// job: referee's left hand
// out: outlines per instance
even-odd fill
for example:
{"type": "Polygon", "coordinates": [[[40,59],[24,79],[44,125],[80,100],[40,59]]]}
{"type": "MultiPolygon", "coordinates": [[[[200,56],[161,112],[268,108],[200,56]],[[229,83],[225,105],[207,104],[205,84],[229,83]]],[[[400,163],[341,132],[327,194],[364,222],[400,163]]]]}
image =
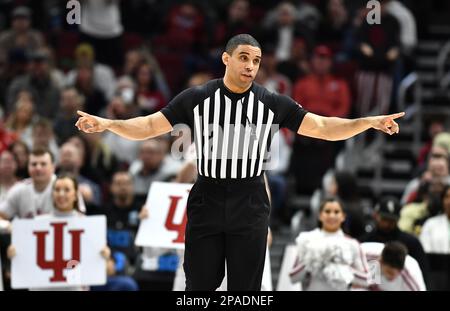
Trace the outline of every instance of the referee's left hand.
{"type": "Polygon", "coordinates": [[[396,114],[378,116],[370,117],[369,118],[372,128],[382,131],[390,135],[397,133],[399,133],[399,126],[394,120],[398,118],[405,116],[405,112],[401,112],[399,113],[394,113],[396,114]]]}

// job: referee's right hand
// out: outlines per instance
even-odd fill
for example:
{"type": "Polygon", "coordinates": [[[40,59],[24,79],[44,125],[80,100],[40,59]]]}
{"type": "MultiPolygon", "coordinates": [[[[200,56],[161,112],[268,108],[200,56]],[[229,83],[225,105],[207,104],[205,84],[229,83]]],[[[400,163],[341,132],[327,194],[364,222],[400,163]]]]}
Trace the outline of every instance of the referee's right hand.
{"type": "Polygon", "coordinates": [[[75,125],[78,129],[87,133],[101,132],[107,129],[108,123],[109,125],[110,120],[95,116],[89,114],[82,111],[77,111],[78,115],[80,116],[75,125]]]}

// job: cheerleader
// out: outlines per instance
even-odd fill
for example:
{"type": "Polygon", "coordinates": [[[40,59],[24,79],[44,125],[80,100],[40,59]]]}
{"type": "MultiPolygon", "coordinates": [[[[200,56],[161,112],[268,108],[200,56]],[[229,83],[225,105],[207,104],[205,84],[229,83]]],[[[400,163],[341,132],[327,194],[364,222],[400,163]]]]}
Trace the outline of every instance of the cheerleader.
{"type": "Polygon", "coordinates": [[[343,233],[341,226],[345,219],[345,215],[340,201],[336,198],[328,198],[321,204],[319,212],[319,228],[313,230],[308,232],[302,232],[296,239],[298,250],[297,258],[290,274],[292,283],[301,282],[303,290],[312,291],[327,291],[348,290],[352,288],[366,288],[368,284],[369,271],[367,261],[365,256],[361,249],[359,242],[343,233]]]}

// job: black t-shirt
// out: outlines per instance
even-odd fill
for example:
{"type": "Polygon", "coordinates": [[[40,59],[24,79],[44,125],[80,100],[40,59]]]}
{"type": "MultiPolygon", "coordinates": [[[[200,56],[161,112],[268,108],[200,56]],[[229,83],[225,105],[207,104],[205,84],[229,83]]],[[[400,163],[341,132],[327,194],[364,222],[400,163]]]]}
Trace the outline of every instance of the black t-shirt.
{"type": "Polygon", "coordinates": [[[307,112],[297,103],[289,97],[272,93],[256,83],[253,83],[250,89],[241,94],[233,93],[225,87],[222,79],[217,79],[200,86],[187,89],[178,95],[161,111],[173,127],[180,124],[186,124],[191,131],[191,136],[196,144],[198,173],[203,176],[222,179],[233,178],[245,178],[259,176],[272,162],[276,156],[276,146],[271,146],[271,139],[277,130],[284,127],[296,132],[307,112]]]}

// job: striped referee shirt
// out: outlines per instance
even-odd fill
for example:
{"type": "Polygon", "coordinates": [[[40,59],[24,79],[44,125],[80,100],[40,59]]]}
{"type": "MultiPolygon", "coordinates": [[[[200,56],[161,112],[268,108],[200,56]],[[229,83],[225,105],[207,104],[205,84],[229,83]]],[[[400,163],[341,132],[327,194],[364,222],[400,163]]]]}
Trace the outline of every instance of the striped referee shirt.
{"type": "Polygon", "coordinates": [[[233,93],[224,86],[223,79],[212,80],[201,86],[190,88],[180,93],[165,107],[161,111],[172,125],[185,124],[190,128],[192,137],[195,143],[197,154],[197,165],[198,173],[205,177],[224,179],[239,179],[260,176],[264,171],[264,163],[270,156],[271,139],[278,129],[284,127],[297,132],[300,125],[307,111],[289,97],[272,93],[254,82],[250,88],[244,93],[233,93]]]}

